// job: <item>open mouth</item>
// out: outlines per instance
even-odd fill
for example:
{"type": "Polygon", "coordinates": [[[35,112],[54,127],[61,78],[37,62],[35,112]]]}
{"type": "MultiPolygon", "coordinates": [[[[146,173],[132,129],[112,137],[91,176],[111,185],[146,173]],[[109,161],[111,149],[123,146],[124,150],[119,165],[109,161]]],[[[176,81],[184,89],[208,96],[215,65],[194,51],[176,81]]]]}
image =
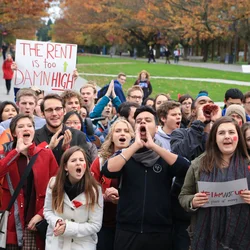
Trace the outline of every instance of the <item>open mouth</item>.
{"type": "Polygon", "coordinates": [[[126,140],[126,138],[119,138],[120,143],[121,142],[125,142],[126,140]]]}
{"type": "Polygon", "coordinates": [[[141,126],[140,129],[140,134],[142,135],[146,135],[146,128],[143,126],[141,126]]]}
{"type": "Polygon", "coordinates": [[[28,133],[24,133],[23,136],[23,138],[29,138],[30,136],[30,134],[28,133]]]}
{"type": "Polygon", "coordinates": [[[176,122],[177,126],[180,126],[180,122],[176,122]]]}
{"type": "Polygon", "coordinates": [[[81,173],[82,169],[80,168],[76,168],[76,171],[79,175],[81,173]]]}

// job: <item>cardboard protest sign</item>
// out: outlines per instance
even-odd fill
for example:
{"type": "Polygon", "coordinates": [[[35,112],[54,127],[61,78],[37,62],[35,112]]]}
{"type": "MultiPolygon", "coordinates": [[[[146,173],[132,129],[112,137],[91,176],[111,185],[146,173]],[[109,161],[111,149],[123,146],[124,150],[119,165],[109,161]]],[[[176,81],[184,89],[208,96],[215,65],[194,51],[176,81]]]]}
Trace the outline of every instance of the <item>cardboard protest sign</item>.
{"type": "Polygon", "coordinates": [[[42,90],[49,92],[54,91],[63,91],[67,89],[73,89],[74,85],[73,72],[76,67],[77,45],[73,44],[67,44],[47,42],[34,41],[24,40],[16,40],[16,57],[17,69],[14,78],[13,77],[14,87],[19,88],[27,88],[35,86],[42,90]]]}
{"type": "Polygon", "coordinates": [[[209,207],[226,206],[237,205],[235,204],[245,203],[243,199],[240,197],[240,193],[245,190],[248,190],[248,186],[246,177],[242,179],[234,180],[235,181],[221,182],[203,182],[199,181],[198,186],[199,192],[204,193],[206,193],[209,199],[208,202],[202,207],[209,207]]]}

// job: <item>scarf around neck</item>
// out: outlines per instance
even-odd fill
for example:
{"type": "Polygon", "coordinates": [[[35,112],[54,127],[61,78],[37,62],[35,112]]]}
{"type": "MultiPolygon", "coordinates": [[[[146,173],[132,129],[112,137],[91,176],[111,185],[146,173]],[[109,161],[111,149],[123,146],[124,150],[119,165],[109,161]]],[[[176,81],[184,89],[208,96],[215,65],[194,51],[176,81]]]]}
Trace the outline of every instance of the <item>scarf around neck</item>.
{"type": "MultiPolygon", "coordinates": [[[[208,250],[225,249],[242,250],[249,249],[250,245],[250,204],[238,204],[231,206],[219,207],[199,208],[197,211],[197,220],[194,231],[194,238],[192,242],[192,250],[197,250],[201,249],[208,250]]],[[[223,182],[235,180],[243,178],[247,178],[248,185],[250,188],[250,173],[248,169],[249,160],[245,158],[233,155],[228,168],[223,168],[214,167],[211,173],[200,172],[200,181],[213,182],[223,182]]]]}
{"type": "MultiPolygon", "coordinates": [[[[135,161],[142,163],[145,167],[152,167],[155,163],[160,157],[155,151],[148,149],[145,147],[143,147],[143,148],[137,151],[132,157],[135,161]]],[[[156,139],[154,139],[154,142],[158,145],[162,147],[162,145],[160,141],[156,139]]]]}
{"type": "Polygon", "coordinates": [[[80,181],[75,184],[71,184],[71,181],[70,183],[69,179],[67,175],[64,186],[64,189],[70,200],[72,200],[80,194],[84,192],[84,181],[82,185],[80,181]]]}

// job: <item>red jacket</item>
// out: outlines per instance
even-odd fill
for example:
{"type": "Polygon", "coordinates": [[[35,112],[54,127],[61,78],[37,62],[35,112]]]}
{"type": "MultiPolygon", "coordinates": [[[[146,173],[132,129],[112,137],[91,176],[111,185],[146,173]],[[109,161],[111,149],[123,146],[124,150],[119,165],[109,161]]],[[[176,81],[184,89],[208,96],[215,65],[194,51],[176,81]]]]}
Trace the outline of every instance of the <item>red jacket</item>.
{"type": "MultiPolygon", "coordinates": [[[[35,162],[32,168],[34,178],[33,181],[36,192],[36,202],[35,213],[41,215],[43,218],[43,209],[47,185],[51,177],[56,175],[58,169],[58,165],[51,150],[39,147],[36,147],[34,144],[29,147],[28,154],[30,156],[34,155],[35,153],[39,152],[35,162]]],[[[7,172],[9,172],[10,178],[14,189],[16,188],[20,180],[17,162],[19,155],[15,149],[12,149],[6,156],[6,157],[0,160],[0,178],[4,177],[2,189],[3,189],[2,202],[0,210],[5,210],[10,202],[11,196],[9,188],[6,177],[7,172]]],[[[14,211],[14,205],[13,205],[8,219],[7,234],[7,244],[17,244],[17,238],[15,226],[14,211]]],[[[24,229],[25,225],[24,214],[24,200],[23,191],[22,189],[17,199],[20,218],[24,229]]],[[[37,246],[39,250],[44,249],[44,242],[37,236],[37,246]]]]}
{"type": "Polygon", "coordinates": [[[3,78],[9,80],[11,80],[13,77],[13,72],[11,68],[11,66],[13,62],[13,60],[5,60],[2,67],[3,71],[3,78]]]}
{"type": "Polygon", "coordinates": [[[93,162],[91,165],[90,170],[93,175],[93,176],[96,180],[96,181],[100,183],[102,187],[102,192],[105,193],[105,190],[111,186],[111,181],[113,180],[106,177],[100,173],[100,159],[98,156],[93,162]]]}

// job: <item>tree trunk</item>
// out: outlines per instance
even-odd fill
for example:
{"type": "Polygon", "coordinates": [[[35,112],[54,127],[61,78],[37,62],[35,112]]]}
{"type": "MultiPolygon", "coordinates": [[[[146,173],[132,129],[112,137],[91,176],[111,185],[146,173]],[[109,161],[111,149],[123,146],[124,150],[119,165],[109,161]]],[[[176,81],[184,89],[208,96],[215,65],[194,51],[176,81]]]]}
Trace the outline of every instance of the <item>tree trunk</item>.
{"type": "Polygon", "coordinates": [[[189,49],[189,45],[183,45],[184,50],[183,59],[186,60],[187,60],[188,52],[189,49]]]}
{"type": "Polygon", "coordinates": [[[203,42],[202,46],[203,52],[203,60],[205,63],[208,59],[208,55],[209,43],[207,42],[203,42]]]}
{"type": "Polygon", "coordinates": [[[247,41],[247,46],[248,44],[247,48],[248,46],[247,55],[247,61],[250,66],[250,41],[247,41]]]}

